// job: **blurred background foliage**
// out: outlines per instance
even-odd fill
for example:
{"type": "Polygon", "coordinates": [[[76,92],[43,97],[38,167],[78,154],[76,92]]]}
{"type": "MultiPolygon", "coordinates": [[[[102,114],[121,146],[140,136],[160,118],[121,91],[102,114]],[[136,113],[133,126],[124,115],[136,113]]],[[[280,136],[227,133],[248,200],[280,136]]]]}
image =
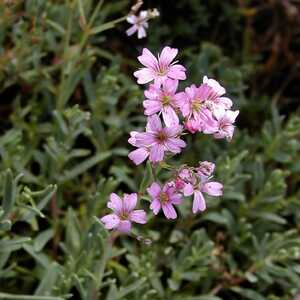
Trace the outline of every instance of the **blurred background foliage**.
{"type": "Polygon", "coordinates": [[[221,1],[215,0],[145,1],[145,8],[157,7],[162,15],[150,23],[148,38],[143,40],[125,36],[129,24],[111,22],[127,15],[133,2],[126,0],[105,1],[79,0],[3,0],[0,4],[0,204],[0,299],[57,300],[61,299],[106,300],[128,299],[243,300],[297,300],[300,295],[300,116],[299,112],[300,78],[300,2],[296,0],[245,1],[241,0],[221,1]],[[218,199],[209,199],[207,212],[192,216],[189,200],[180,207],[180,217],[175,221],[168,221],[161,217],[150,217],[146,226],[137,226],[135,234],[152,239],[151,246],[131,237],[117,237],[112,248],[108,234],[97,219],[106,212],[106,203],[110,192],[137,192],[140,188],[141,179],[147,175],[146,165],[134,167],[127,157],[130,147],[127,142],[129,132],[145,126],[142,104],[143,90],[135,83],[132,73],[138,66],[136,58],[144,46],[157,53],[166,44],[180,49],[179,59],[188,69],[188,79],[181,88],[193,82],[200,83],[204,74],[214,77],[226,87],[236,109],[240,110],[235,136],[230,144],[201,135],[187,136],[188,148],[173,162],[195,164],[200,160],[217,161],[217,178],[225,184],[225,195],[218,199]]]}

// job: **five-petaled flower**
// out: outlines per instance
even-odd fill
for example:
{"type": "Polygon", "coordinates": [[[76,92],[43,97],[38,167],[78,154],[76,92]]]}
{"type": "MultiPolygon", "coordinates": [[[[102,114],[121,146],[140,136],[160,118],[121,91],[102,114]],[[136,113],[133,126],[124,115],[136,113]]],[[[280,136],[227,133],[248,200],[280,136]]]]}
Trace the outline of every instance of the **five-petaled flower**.
{"type": "Polygon", "coordinates": [[[173,205],[177,205],[181,204],[182,200],[182,195],[179,193],[177,193],[175,188],[171,185],[167,183],[161,188],[161,187],[157,182],[153,182],[151,186],[147,189],[148,194],[150,195],[152,199],[150,207],[150,208],[156,216],[162,208],[164,214],[167,219],[175,219],[177,216],[176,210],[174,209],[173,205]]]}
{"type": "Polygon", "coordinates": [[[164,47],[161,53],[157,58],[146,48],[143,49],[142,55],[137,58],[144,67],[134,73],[134,75],[137,79],[137,84],[145,84],[154,81],[154,83],[160,85],[168,78],[175,80],[185,80],[186,76],[185,71],[186,71],[185,67],[176,63],[178,61],[172,62],[178,53],[178,49],[172,48],[168,47],[164,47]]]}
{"type": "Polygon", "coordinates": [[[163,82],[161,87],[154,84],[150,85],[149,89],[144,92],[146,99],[143,103],[145,110],[145,115],[149,116],[158,113],[162,113],[162,117],[167,127],[173,124],[178,124],[179,120],[178,116],[176,112],[177,108],[176,102],[178,101],[178,95],[176,92],[178,85],[178,80],[167,79],[163,82]]]}
{"type": "Polygon", "coordinates": [[[134,34],[136,31],[138,34],[138,38],[140,39],[146,37],[146,30],[148,27],[148,21],[147,23],[148,15],[148,11],[144,10],[142,12],[141,10],[138,16],[134,15],[129,15],[127,18],[127,22],[131,24],[133,24],[126,32],[127,35],[130,36],[134,34]]]}
{"type": "Polygon", "coordinates": [[[148,155],[145,150],[148,149],[149,153],[149,160],[153,162],[161,162],[164,158],[165,152],[170,152],[175,154],[180,153],[182,148],[186,147],[186,143],[178,137],[182,131],[182,126],[177,124],[173,124],[169,127],[163,127],[159,116],[155,114],[149,117],[148,118],[146,129],[146,132],[140,133],[134,133],[134,145],[140,149],[137,154],[136,150],[130,153],[129,152],[129,157],[133,162],[137,164],[144,160],[148,155]],[[140,158],[141,152],[143,152],[141,160],[140,158]]]}
{"type": "Polygon", "coordinates": [[[113,210],[113,213],[106,215],[100,219],[103,224],[104,224],[105,228],[110,230],[115,229],[120,232],[129,233],[131,229],[131,222],[142,224],[146,224],[146,214],[144,210],[133,210],[136,206],[137,202],[137,193],[128,194],[124,194],[123,200],[117,194],[113,193],[110,196],[110,200],[107,204],[107,207],[113,210]]]}

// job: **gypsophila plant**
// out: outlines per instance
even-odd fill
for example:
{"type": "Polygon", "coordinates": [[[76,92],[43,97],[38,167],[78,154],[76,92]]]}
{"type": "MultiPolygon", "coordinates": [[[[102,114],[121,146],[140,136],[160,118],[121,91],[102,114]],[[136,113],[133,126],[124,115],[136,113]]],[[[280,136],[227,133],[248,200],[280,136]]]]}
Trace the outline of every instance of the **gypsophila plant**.
{"type": "MultiPolygon", "coordinates": [[[[231,141],[234,130],[234,123],[239,111],[231,111],[232,102],[229,98],[224,96],[226,91],[217,81],[204,76],[202,84],[198,87],[194,84],[186,88],[184,92],[177,92],[178,82],[186,79],[186,68],[178,63],[173,61],[178,53],[178,49],[167,47],[163,48],[161,54],[156,58],[147,48],[143,49],[142,55],[137,58],[144,67],[134,73],[138,84],[145,84],[154,81],[144,93],[146,100],[142,103],[145,109],[144,113],[147,117],[146,131],[142,133],[134,131],[130,132],[129,144],[139,148],[129,153],[128,157],[137,165],[149,159],[155,179],[158,175],[157,168],[172,170],[172,177],[161,186],[159,182],[155,181],[146,189],[151,199],[150,208],[156,216],[161,209],[167,219],[176,219],[177,215],[174,205],[180,205],[184,197],[193,195],[192,210],[194,214],[207,208],[203,193],[213,196],[221,196],[223,192],[223,184],[212,180],[215,164],[207,161],[200,162],[196,168],[185,165],[174,167],[167,162],[167,158],[180,153],[187,144],[180,138],[189,132],[193,133],[200,132],[206,134],[212,134],[216,139],[225,138],[231,141]],[[184,126],[180,124],[180,120],[184,121],[184,126]]],[[[101,218],[101,220],[107,229],[115,229],[120,232],[127,233],[131,231],[131,222],[146,224],[146,214],[144,210],[134,210],[137,204],[138,194],[125,194],[123,200],[113,192],[107,205],[114,212],[101,218]]]]}

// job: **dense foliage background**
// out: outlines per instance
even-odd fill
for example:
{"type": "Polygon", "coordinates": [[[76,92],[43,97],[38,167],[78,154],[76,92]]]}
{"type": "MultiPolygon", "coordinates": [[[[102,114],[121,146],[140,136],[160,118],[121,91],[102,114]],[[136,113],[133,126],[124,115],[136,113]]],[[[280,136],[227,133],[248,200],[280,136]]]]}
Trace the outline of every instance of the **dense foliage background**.
{"type": "Polygon", "coordinates": [[[208,0],[146,1],[144,8],[158,7],[162,15],[151,22],[147,39],[141,40],[124,35],[129,24],[119,23],[115,26],[110,21],[127,15],[133,2],[126,0],[105,1],[79,0],[3,0],[0,5],[0,201],[0,299],[58,300],[63,299],[116,299],[255,300],[297,300],[300,295],[300,140],[299,96],[300,92],[300,9],[296,0],[232,1],[208,0]],[[98,217],[105,213],[108,196],[111,192],[134,192],[139,190],[143,176],[147,176],[145,165],[136,167],[126,157],[131,146],[127,143],[129,132],[145,126],[142,104],[143,93],[131,74],[139,65],[136,58],[144,46],[157,53],[166,44],[180,49],[180,61],[187,66],[189,82],[184,82],[183,87],[193,81],[200,83],[204,74],[214,77],[224,85],[240,112],[233,142],[218,141],[200,134],[189,137],[189,147],[173,162],[195,164],[200,160],[217,161],[217,179],[225,184],[224,197],[208,200],[209,208],[204,214],[192,215],[188,201],[180,207],[180,217],[175,221],[150,216],[146,226],[136,226],[136,234],[152,239],[150,246],[131,237],[117,238],[112,248],[98,217]]]}

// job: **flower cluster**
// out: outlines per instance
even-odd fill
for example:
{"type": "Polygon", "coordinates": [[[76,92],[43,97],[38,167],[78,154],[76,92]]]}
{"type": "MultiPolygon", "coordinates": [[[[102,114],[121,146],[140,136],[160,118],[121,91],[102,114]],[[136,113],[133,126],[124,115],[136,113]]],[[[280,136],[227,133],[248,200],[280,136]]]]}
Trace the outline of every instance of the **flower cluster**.
{"type": "MultiPolygon", "coordinates": [[[[137,149],[130,152],[128,156],[135,165],[139,165],[148,159],[155,173],[158,164],[162,170],[165,166],[173,171],[170,179],[164,184],[155,181],[146,189],[151,201],[150,208],[156,216],[161,210],[167,219],[174,219],[178,217],[174,206],[180,205],[185,197],[193,196],[192,211],[195,214],[206,209],[204,194],[215,197],[221,196],[223,192],[223,185],[219,182],[213,180],[213,175],[215,168],[215,164],[207,161],[201,161],[197,167],[192,167],[185,165],[178,167],[173,167],[165,163],[168,157],[178,154],[187,146],[182,137],[186,134],[199,132],[212,135],[217,139],[224,138],[230,142],[234,132],[234,123],[239,111],[231,110],[233,103],[226,95],[226,90],[215,80],[204,76],[202,83],[198,86],[194,84],[182,91],[178,91],[179,81],[186,79],[186,68],[174,60],[178,53],[176,48],[165,47],[157,58],[147,49],[143,49],[142,54],[137,59],[144,66],[134,73],[138,84],[150,84],[144,93],[145,98],[143,102],[144,113],[147,118],[147,123],[144,132],[131,131],[128,142],[137,149]]],[[[107,229],[115,229],[122,232],[130,232],[131,222],[146,224],[146,213],[142,210],[134,210],[137,203],[137,194],[125,195],[123,200],[113,193],[107,206],[115,212],[101,219],[107,229]]]]}
{"type": "Polygon", "coordinates": [[[133,25],[126,31],[126,35],[130,36],[137,32],[138,38],[139,39],[143,38],[147,36],[146,30],[148,27],[148,20],[159,16],[159,11],[156,9],[151,9],[147,10],[142,10],[137,16],[133,13],[129,14],[126,20],[129,23],[133,25]]]}

